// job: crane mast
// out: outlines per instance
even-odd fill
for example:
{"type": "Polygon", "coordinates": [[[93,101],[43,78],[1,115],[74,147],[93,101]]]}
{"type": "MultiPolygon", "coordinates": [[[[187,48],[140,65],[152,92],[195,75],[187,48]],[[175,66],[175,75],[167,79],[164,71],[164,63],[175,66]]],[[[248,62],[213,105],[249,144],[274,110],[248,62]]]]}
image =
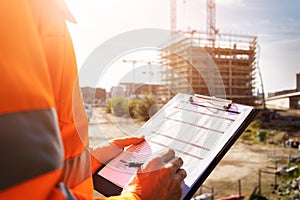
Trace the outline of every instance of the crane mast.
{"type": "MultiPolygon", "coordinates": [[[[207,28],[206,30],[210,40],[214,40],[217,33],[216,24],[216,11],[215,0],[207,0],[207,6],[206,4],[207,9],[206,14],[206,24],[207,28]]],[[[177,31],[177,1],[175,0],[170,0],[170,25],[171,31],[177,31]]]]}
{"type": "Polygon", "coordinates": [[[206,15],[207,19],[207,22],[206,22],[208,39],[212,42],[212,47],[214,46],[215,36],[215,35],[219,33],[216,32],[218,32],[216,28],[216,21],[215,17],[216,15],[215,0],[207,0],[207,11],[206,15]]]}
{"type": "Polygon", "coordinates": [[[177,4],[176,0],[170,0],[170,18],[171,22],[170,20],[171,31],[174,32],[177,30],[177,7],[176,3],[177,4]]]}

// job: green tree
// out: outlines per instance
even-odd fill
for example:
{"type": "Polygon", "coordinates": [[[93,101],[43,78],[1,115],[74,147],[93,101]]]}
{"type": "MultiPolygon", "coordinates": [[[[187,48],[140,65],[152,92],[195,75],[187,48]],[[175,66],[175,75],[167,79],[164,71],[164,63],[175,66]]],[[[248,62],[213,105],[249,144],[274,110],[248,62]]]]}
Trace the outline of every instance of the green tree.
{"type": "Polygon", "coordinates": [[[137,99],[133,99],[129,101],[128,104],[129,110],[129,114],[131,118],[136,118],[135,113],[135,108],[136,110],[140,102],[141,101],[137,99]]]}
{"type": "Polygon", "coordinates": [[[112,99],[107,99],[106,106],[106,113],[112,113],[111,106],[112,108],[112,99]]]}
{"type": "Polygon", "coordinates": [[[106,111],[107,113],[111,113],[116,116],[120,117],[121,116],[126,116],[124,115],[128,114],[128,102],[126,98],[119,96],[112,98],[107,101],[106,111]]]}
{"type": "Polygon", "coordinates": [[[143,121],[147,121],[153,115],[157,112],[159,108],[156,104],[156,102],[154,96],[150,94],[149,94],[147,95],[146,95],[140,100],[138,104],[133,111],[134,117],[138,119],[139,120],[143,121]]]}

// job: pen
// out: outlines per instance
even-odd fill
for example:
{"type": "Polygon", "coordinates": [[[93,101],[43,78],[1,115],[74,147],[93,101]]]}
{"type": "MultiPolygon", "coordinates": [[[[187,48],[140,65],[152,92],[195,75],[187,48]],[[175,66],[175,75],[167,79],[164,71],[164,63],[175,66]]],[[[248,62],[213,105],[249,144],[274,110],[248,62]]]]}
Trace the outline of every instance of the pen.
{"type": "Polygon", "coordinates": [[[209,100],[213,100],[223,102],[230,104],[232,104],[232,100],[227,99],[223,99],[212,96],[212,97],[201,95],[197,94],[193,95],[198,98],[206,99],[209,100]]]}
{"type": "Polygon", "coordinates": [[[211,106],[201,105],[207,102],[194,102],[194,100],[192,96],[190,96],[189,101],[191,104],[200,106],[204,107],[213,108],[218,110],[222,110],[228,112],[234,113],[236,114],[240,114],[240,112],[238,111],[233,110],[229,109],[232,107],[232,100],[222,99],[217,98],[213,97],[208,97],[200,95],[196,95],[196,94],[194,95],[198,98],[201,98],[209,100],[213,100],[218,101],[225,102],[228,104],[226,105],[220,106],[215,104],[215,103],[208,101],[207,103],[211,104],[213,106],[209,107],[211,106]]]}
{"type": "Polygon", "coordinates": [[[125,165],[126,166],[134,168],[138,168],[142,166],[141,165],[145,164],[141,162],[130,162],[125,165]]]}

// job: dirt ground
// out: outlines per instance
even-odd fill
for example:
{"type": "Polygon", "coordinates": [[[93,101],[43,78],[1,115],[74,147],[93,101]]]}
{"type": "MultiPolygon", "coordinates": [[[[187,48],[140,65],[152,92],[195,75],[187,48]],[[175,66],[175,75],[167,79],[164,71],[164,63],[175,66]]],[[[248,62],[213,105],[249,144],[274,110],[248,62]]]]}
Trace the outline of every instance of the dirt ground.
{"type": "Polygon", "coordinates": [[[277,160],[277,169],[287,165],[289,156],[300,153],[297,150],[280,146],[257,144],[238,140],[220,162],[207,179],[203,185],[214,186],[215,197],[218,197],[235,194],[239,194],[238,185],[240,179],[241,193],[249,197],[259,182],[259,170],[262,171],[261,175],[262,193],[266,196],[270,197],[273,190],[272,185],[280,183],[280,179],[278,176],[275,184],[275,175],[271,173],[275,171],[276,166],[274,161],[277,160]]]}
{"type": "MultiPolygon", "coordinates": [[[[220,198],[218,197],[239,193],[238,185],[240,182],[241,193],[245,194],[248,198],[258,183],[258,174],[259,169],[266,172],[274,172],[275,164],[274,160],[277,160],[277,167],[279,168],[287,164],[287,161],[290,155],[294,155],[299,153],[297,149],[285,148],[278,145],[266,145],[238,140],[220,162],[207,179],[204,184],[208,189],[203,188],[202,193],[210,193],[210,187],[214,187],[215,198],[220,198]]],[[[95,109],[94,114],[90,121],[89,129],[90,137],[90,143],[92,146],[97,145],[103,141],[109,139],[129,135],[142,125],[142,123],[129,122],[120,118],[115,118],[110,115],[105,113],[104,109],[95,109]]],[[[275,178],[274,174],[261,173],[263,187],[261,192],[266,194],[273,190],[272,189],[271,185],[275,183],[275,178]]],[[[276,181],[280,181],[278,178],[276,181]]]]}

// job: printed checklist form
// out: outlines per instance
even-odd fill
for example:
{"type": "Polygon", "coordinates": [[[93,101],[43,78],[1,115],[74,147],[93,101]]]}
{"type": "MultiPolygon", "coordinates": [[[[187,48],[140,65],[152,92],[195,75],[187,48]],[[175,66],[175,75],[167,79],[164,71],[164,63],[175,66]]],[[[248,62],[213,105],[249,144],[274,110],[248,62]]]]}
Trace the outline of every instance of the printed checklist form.
{"type": "Polygon", "coordinates": [[[184,189],[182,199],[190,199],[205,180],[210,173],[242,133],[258,112],[256,108],[249,106],[233,103],[231,101],[217,98],[199,95],[192,95],[179,93],[174,97],[136,132],[136,135],[145,135],[145,142],[138,145],[127,148],[118,156],[109,162],[106,166],[101,169],[93,176],[96,190],[107,195],[116,195],[115,192],[119,193],[137,171],[139,167],[153,157],[165,151],[169,148],[174,149],[177,157],[181,157],[184,162],[182,168],[186,170],[187,174],[183,184],[184,189]],[[105,188],[114,192],[108,193],[102,189],[104,184],[105,188]]]}

